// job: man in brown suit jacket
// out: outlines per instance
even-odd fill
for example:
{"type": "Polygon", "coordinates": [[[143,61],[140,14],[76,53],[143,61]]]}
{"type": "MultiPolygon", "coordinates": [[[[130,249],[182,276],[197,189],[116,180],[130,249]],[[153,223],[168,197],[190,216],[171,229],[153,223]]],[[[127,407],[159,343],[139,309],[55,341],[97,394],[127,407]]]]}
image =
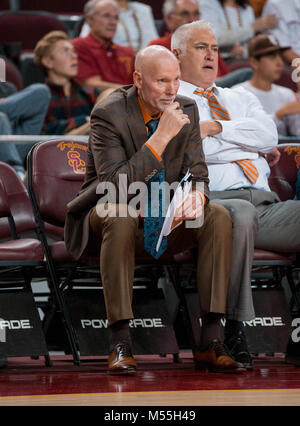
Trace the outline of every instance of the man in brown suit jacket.
{"type": "Polygon", "coordinates": [[[242,366],[231,359],[224,347],[221,332],[221,319],[226,309],[226,298],[230,272],[232,236],[232,223],[229,213],[221,206],[210,204],[207,173],[199,129],[199,116],[195,103],[187,98],[176,96],[179,85],[180,72],[177,60],[169,50],[159,46],[151,46],[141,51],[137,56],[134,77],[134,86],[129,86],[116,90],[109,98],[95,106],[91,116],[91,126],[85,182],[78,196],[69,204],[65,232],[65,241],[70,252],[77,260],[84,252],[100,250],[100,267],[110,334],[110,350],[108,370],[110,374],[136,374],[136,364],[131,352],[129,321],[133,316],[131,305],[135,255],[149,256],[144,249],[143,219],[126,203],[117,201],[99,205],[95,187],[100,183],[111,183],[120,197],[119,179],[122,174],[126,176],[129,185],[136,182],[147,183],[163,170],[167,183],[179,182],[189,169],[192,174],[192,190],[183,203],[183,211],[178,219],[183,221],[168,237],[168,248],[162,257],[171,255],[193,247],[198,248],[198,263],[197,282],[202,314],[202,325],[201,346],[194,356],[197,366],[223,372],[243,372],[242,366]],[[199,218],[204,215],[204,226],[191,228],[185,227],[185,221],[199,218]],[[151,136],[147,134],[147,126],[154,119],[159,123],[157,129],[151,136]],[[196,190],[197,184],[202,183],[203,191],[196,190]]]}

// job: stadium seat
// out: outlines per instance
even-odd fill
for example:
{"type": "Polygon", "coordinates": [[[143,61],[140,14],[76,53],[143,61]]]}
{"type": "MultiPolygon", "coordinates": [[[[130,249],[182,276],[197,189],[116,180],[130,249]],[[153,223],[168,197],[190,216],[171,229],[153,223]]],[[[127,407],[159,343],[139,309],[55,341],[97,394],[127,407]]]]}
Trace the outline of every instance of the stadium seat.
{"type": "Polygon", "coordinates": [[[23,83],[22,76],[19,70],[14,64],[14,63],[7,58],[3,57],[1,58],[5,60],[6,70],[6,81],[11,83],[15,86],[18,91],[23,89],[23,83]]]}
{"type": "Polygon", "coordinates": [[[7,12],[0,14],[0,46],[4,46],[9,43],[21,43],[21,51],[32,51],[39,40],[47,33],[54,30],[66,31],[65,25],[59,21],[55,15],[44,12],[7,12]]]}
{"type": "Polygon", "coordinates": [[[300,142],[296,143],[283,143],[278,146],[281,156],[280,160],[271,170],[271,174],[269,178],[269,182],[271,189],[277,193],[281,200],[281,201],[285,201],[289,199],[293,199],[295,195],[295,186],[297,178],[297,173],[300,166],[300,142]]]}
{"type": "Polygon", "coordinates": [[[35,356],[44,355],[49,366],[50,361],[42,329],[41,322],[33,296],[31,285],[33,277],[40,276],[46,277],[45,271],[44,252],[42,244],[34,235],[36,227],[30,201],[26,189],[13,168],[0,161],[0,292],[0,307],[2,324],[8,325],[7,338],[0,348],[1,355],[10,356],[35,356]],[[18,322],[25,311],[32,323],[31,328],[35,328],[33,334],[23,332],[21,340],[12,330],[9,324],[18,322]],[[26,305],[27,311],[23,310],[26,305]]]}
{"type": "Polygon", "coordinates": [[[296,92],[298,91],[297,85],[292,79],[292,72],[290,68],[285,67],[280,77],[276,82],[275,80],[275,84],[285,87],[286,87],[296,92]]]}
{"type": "MultiPolygon", "coordinates": [[[[61,306],[65,314],[67,332],[72,353],[75,364],[79,365],[80,361],[78,355],[78,345],[73,327],[69,317],[63,294],[59,289],[62,278],[60,274],[61,270],[68,270],[70,277],[76,269],[77,264],[67,251],[64,241],[55,241],[49,244],[45,230],[45,225],[52,227],[63,236],[63,229],[65,221],[66,207],[68,202],[72,200],[78,192],[83,181],[85,161],[87,146],[86,142],[75,143],[58,140],[54,140],[47,142],[43,142],[34,146],[28,156],[28,181],[29,193],[40,237],[43,244],[52,282],[57,292],[61,306]]],[[[68,286],[68,280],[66,280],[64,288],[68,286]]]]}
{"type": "Polygon", "coordinates": [[[20,10],[33,11],[46,11],[51,12],[57,14],[67,13],[68,14],[75,14],[82,13],[86,0],[63,0],[65,1],[55,0],[50,1],[48,0],[20,0],[20,10]]]}
{"type": "Polygon", "coordinates": [[[230,72],[232,72],[239,69],[244,68],[249,68],[250,66],[248,61],[246,60],[234,60],[234,61],[227,63],[226,63],[228,68],[230,72]]]}
{"type": "Polygon", "coordinates": [[[8,0],[2,0],[1,2],[0,9],[1,13],[3,11],[6,11],[10,9],[10,1],[8,0]]]}

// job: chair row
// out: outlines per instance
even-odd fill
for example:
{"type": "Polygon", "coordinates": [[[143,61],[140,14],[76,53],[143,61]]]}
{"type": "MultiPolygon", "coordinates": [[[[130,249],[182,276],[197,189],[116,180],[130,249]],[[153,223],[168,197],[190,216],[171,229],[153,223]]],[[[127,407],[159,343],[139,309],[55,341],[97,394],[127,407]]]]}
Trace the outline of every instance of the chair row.
{"type": "MultiPolygon", "coordinates": [[[[2,299],[6,302],[7,293],[12,298],[17,293],[31,298],[28,304],[30,310],[36,309],[31,291],[32,278],[43,278],[48,281],[50,292],[46,305],[43,327],[37,333],[42,345],[37,349],[33,348],[27,355],[44,355],[48,364],[50,360],[44,336],[54,319],[55,315],[59,314],[75,364],[80,365],[81,343],[66,299],[75,289],[93,285],[100,288],[99,257],[86,257],[77,262],[68,253],[63,238],[63,231],[67,205],[78,193],[84,178],[87,149],[87,142],[73,142],[61,140],[53,140],[39,143],[33,147],[28,157],[28,191],[10,166],[0,163],[0,266],[0,315],[7,330],[13,323],[13,317],[7,319],[4,314],[2,299]]],[[[183,265],[193,265],[193,253],[187,252],[168,259],[163,263],[157,260],[150,264],[141,258],[137,258],[137,280],[146,280],[150,287],[155,288],[160,277],[167,274],[171,279],[180,302],[180,307],[186,327],[191,330],[189,314],[181,282],[180,269],[183,265]]],[[[300,144],[283,144],[279,146],[282,155],[280,162],[273,168],[270,180],[271,188],[277,192],[282,200],[293,198],[297,172],[300,165],[300,144]]],[[[287,276],[292,295],[291,303],[300,313],[300,302],[293,276],[293,270],[297,261],[295,253],[284,254],[260,250],[255,250],[253,268],[269,269],[278,281],[287,276]]],[[[12,341],[12,350],[7,355],[17,355],[16,346],[12,341]]],[[[8,316],[14,300],[9,299],[10,303],[6,312],[8,316]]],[[[191,333],[189,343],[193,347],[195,343],[191,333]]],[[[37,311],[32,321],[38,322],[37,311]]],[[[1,320],[0,322],[0,342],[1,340],[1,320]]]]}
{"type": "MultiPolygon", "coordinates": [[[[4,10],[37,11],[46,11],[58,14],[78,14],[82,13],[86,0],[64,0],[63,2],[59,0],[52,0],[50,3],[49,0],[16,0],[2,0],[1,8],[4,10]]],[[[162,19],[162,12],[163,0],[157,0],[154,2],[150,0],[138,0],[141,2],[149,5],[153,8],[153,13],[156,19],[162,19]]]]}

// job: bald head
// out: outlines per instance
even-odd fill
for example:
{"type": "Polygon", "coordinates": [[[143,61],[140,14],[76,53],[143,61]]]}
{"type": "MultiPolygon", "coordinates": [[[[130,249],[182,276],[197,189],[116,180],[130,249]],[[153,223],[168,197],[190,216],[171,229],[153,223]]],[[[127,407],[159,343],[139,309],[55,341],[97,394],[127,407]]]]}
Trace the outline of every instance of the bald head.
{"type": "Polygon", "coordinates": [[[168,62],[170,63],[179,64],[174,54],[168,49],[162,46],[153,45],[143,49],[139,51],[136,57],[135,64],[135,70],[138,72],[143,73],[147,72],[154,66],[162,67],[162,63],[168,62]]]}
{"type": "Polygon", "coordinates": [[[136,58],[135,69],[133,76],[135,86],[137,87],[139,96],[144,106],[149,113],[152,116],[164,111],[167,106],[174,102],[179,87],[180,71],[179,64],[173,53],[164,47],[155,45],[147,47],[139,52],[136,58]]]}

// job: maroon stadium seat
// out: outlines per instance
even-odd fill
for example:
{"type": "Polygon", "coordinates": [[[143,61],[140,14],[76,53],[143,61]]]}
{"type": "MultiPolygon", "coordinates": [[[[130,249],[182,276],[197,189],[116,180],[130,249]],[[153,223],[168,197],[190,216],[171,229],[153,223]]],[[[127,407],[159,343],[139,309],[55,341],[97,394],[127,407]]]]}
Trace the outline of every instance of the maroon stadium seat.
{"type": "MultiPolygon", "coordinates": [[[[35,270],[45,269],[43,246],[38,238],[29,237],[24,236],[20,238],[23,234],[35,233],[36,226],[29,198],[26,189],[13,168],[5,163],[0,162],[0,272],[0,298],[2,303],[7,303],[7,294],[12,294],[10,299],[13,303],[15,293],[25,295],[27,301],[31,301],[31,305],[35,307],[33,300],[31,285],[33,276],[36,276],[35,270]]],[[[26,350],[20,354],[20,349],[17,344],[12,347],[8,346],[8,356],[21,356],[30,355],[26,350]]],[[[38,355],[45,355],[47,361],[49,364],[49,358],[43,334],[40,327],[41,334],[40,336],[43,340],[44,351],[38,355]]],[[[40,321],[38,312],[36,310],[35,317],[40,321]]],[[[45,272],[43,272],[43,277],[46,277],[45,272]]],[[[32,353],[33,356],[38,354],[32,353]]],[[[15,308],[12,307],[13,312],[15,308]]],[[[3,347],[0,348],[5,351],[3,347]]]]}
{"type": "Polygon", "coordinates": [[[58,20],[55,15],[44,12],[7,12],[0,15],[0,45],[3,46],[9,43],[20,42],[21,44],[21,50],[32,51],[39,40],[47,33],[54,30],[66,31],[65,25],[58,20]]]}
{"type": "Polygon", "coordinates": [[[45,0],[20,0],[20,10],[42,11],[46,11],[58,14],[65,14],[63,13],[72,14],[79,14],[83,12],[84,5],[86,4],[87,0],[51,0],[53,1],[45,0]]]}
{"type": "Polygon", "coordinates": [[[6,11],[10,9],[10,1],[8,0],[1,0],[0,5],[0,11],[6,11]]]}
{"type": "MultiPolygon", "coordinates": [[[[61,304],[67,318],[67,331],[75,365],[79,365],[80,361],[77,352],[78,344],[72,323],[68,320],[69,316],[66,305],[63,292],[59,290],[62,278],[60,275],[61,268],[71,271],[76,270],[77,264],[67,251],[64,241],[56,241],[49,244],[45,232],[45,223],[63,233],[67,204],[75,197],[81,186],[84,178],[87,146],[87,142],[68,142],[61,140],[50,140],[52,141],[43,142],[34,146],[28,156],[28,182],[29,192],[37,224],[43,245],[52,281],[59,295],[61,304]]],[[[66,279],[64,287],[67,288],[69,281],[66,279]]],[[[99,275],[99,266],[97,269],[97,275],[99,275]]]]}
{"type": "Polygon", "coordinates": [[[12,83],[16,87],[18,91],[23,89],[23,85],[22,76],[19,70],[14,64],[13,62],[6,58],[2,58],[5,60],[6,68],[6,81],[12,83]]]}
{"type": "Polygon", "coordinates": [[[293,199],[295,195],[295,188],[297,177],[297,173],[300,166],[300,141],[297,143],[293,143],[291,144],[285,143],[278,145],[278,148],[281,153],[281,157],[279,162],[271,169],[271,174],[269,178],[269,183],[272,190],[276,192],[282,201],[285,201],[289,199],[293,199]]]}
{"type": "MultiPolygon", "coordinates": [[[[83,13],[83,9],[85,4],[86,4],[87,0],[51,0],[53,1],[45,0],[20,0],[20,10],[25,10],[46,11],[54,13],[65,14],[63,13],[72,14],[79,14],[83,13]]],[[[164,0],[156,0],[155,2],[152,0],[140,0],[141,2],[146,4],[152,7],[155,19],[162,19],[162,7],[164,0]]]]}
{"type": "Polygon", "coordinates": [[[286,87],[296,92],[298,91],[297,84],[294,82],[293,81],[291,76],[292,74],[292,70],[286,67],[285,67],[280,77],[276,82],[275,80],[275,84],[286,87]]]}

